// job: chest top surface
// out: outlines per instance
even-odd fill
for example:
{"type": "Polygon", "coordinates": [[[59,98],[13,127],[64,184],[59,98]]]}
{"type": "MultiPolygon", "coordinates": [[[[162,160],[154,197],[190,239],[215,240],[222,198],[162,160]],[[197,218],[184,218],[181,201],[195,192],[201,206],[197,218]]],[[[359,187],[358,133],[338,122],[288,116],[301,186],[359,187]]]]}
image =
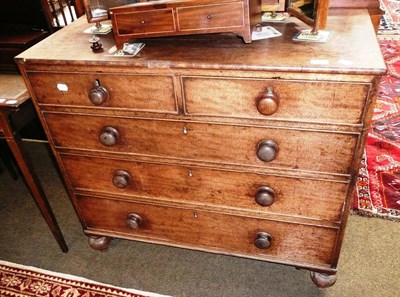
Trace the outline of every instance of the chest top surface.
{"type": "Polygon", "coordinates": [[[103,53],[92,53],[88,40],[91,36],[82,32],[92,25],[87,23],[85,18],[81,18],[18,56],[16,61],[27,65],[31,63],[82,65],[101,65],[137,67],[146,68],[184,68],[285,71],[359,74],[381,74],[385,72],[385,66],[367,10],[363,9],[331,9],[327,27],[333,32],[331,38],[325,43],[297,42],[292,41],[293,36],[301,29],[309,28],[295,18],[289,18],[284,24],[271,24],[282,33],[280,37],[256,41],[246,45],[241,39],[229,34],[212,34],[193,36],[167,37],[142,40],[146,45],[138,56],[131,58],[113,57],[107,52],[115,45],[112,34],[100,36],[104,49],[103,53]]]}

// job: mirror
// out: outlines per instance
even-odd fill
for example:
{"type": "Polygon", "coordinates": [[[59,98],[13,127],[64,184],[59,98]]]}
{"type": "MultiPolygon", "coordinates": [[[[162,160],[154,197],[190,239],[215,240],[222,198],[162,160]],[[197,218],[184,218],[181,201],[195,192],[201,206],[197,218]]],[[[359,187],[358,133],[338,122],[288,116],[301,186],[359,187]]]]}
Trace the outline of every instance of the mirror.
{"type": "Polygon", "coordinates": [[[318,34],[318,31],[326,28],[327,18],[329,6],[329,0],[289,0],[287,11],[290,14],[298,18],[302,21],[308,25],[312,27],[312,34],[318,34]]]}
{"type": "Polygon", "coordinates": [[[134,3],[141,2],[140,0],[83,0],[84,5],[87,18],[88,22],[93,23],[97,23],[101,21],[109,19],[109,8],[119,6],[130,4],[134,3]]]}

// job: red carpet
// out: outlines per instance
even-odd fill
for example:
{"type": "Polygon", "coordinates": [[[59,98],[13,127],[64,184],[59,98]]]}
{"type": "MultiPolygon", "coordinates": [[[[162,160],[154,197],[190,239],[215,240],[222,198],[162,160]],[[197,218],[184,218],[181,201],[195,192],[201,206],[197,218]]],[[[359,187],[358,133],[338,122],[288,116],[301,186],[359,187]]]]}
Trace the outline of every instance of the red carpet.
{"type": "MultiPolygon", "coordinates": [[[[353,213],[384,218],[393,220],[400,221],[400,41],[397,39],[388,39],[380,40],[381,49],[388,67],[388,75],[383,78],[380,84],[371,127],[367,142],[366,148],[359,175],[357,185],[357,190],[354,197],[352,208],[353,213]]],[[[400,6],[400,1],[395,2],[400,6]]]]}
{"type": "Polygon", "coordinates": [[[32,267],[29,267],[0,260],[0,296],[4,296],[23,297],[27,296],[58,297],[168,297],[163,295],[129,289],[120,288],[96,282],[86,279],[69,275],[57,273],[32,267]]]}

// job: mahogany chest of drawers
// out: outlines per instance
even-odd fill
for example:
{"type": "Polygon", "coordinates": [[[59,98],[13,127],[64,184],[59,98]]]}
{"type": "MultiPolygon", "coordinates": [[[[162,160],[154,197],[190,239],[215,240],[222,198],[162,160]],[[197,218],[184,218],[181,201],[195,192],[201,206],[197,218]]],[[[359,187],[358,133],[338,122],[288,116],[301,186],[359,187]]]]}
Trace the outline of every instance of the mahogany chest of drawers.
{"type": "Polygon", "coordinates": [[[171,37],[163,39],[148,39],[140,55],[134,58],[110,57],[106,51],[114,45],[112,36],[102,37],[105,53],[91,53],[86,35],[81,33],[85,27],[85,20],[79,20],[17,57],[17,61],[28,85],[69,191],[70,196],[90,245],[96,249],[106,249],[110,238],[124,238],[288,264],[310,270],[315,283],[323,287],[333,285],[348,213],[348,208],[368,130],[378,79],[386,71],[367,10],[332,10],[328,25],[333,32],[331,40],[325,44],[295,43],[290,41],[302,24],[294,19],[276,26],[284,35],[278,38],[245,44],[241,39],[229,34],[171,37]]]}

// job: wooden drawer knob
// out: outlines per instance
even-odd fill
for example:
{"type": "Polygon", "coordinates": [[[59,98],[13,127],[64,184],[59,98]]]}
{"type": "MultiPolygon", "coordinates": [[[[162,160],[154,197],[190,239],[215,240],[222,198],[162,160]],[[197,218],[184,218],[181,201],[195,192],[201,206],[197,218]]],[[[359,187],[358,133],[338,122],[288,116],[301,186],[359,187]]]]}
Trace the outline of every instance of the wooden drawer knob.
{"type": "Polygon", "coordinates": [[[96,80],[93,87],[89,93],[89,100],[95,105],[101,105],[105,102],[106,102],[109,97],[109,94],[106,88],[100,85],[99,81],[97,80],[96,80]]]}
{"type": "Polygon", "coordinates": [[[112,127],[108,126],[103,128],[99,137],[100,142],[104,145],[107,146],[112,146],[116,144],[119,138],[119,134],[118,130],[112,127]]]}
{"type": "Polygon", "coordinates": [[[276,158],[278,151],[278,146],[274,141],[270,140],[263,140],[265,141],[261,141],[258,145],[257,152],[257,157],[261,160],[265,162],[269,162],[274,160],[276,158]]]}
{"type": "Polygon", "coordinates": [[[266,232],[258,232],[254,241],[254,244],[257,248],[262,249],[267,249],[271,246],[272,240],[272,236],[266,232]]]}
{"type": "Polygon", "coordinates": [[[126,220],[126,224],[130,229],[135,230],[139,229],[141,226],[143,222],[143,220],[138,214],[132,213],[128,215],[126,220]]]}
{"type": "Polygon", "coordinates": [[[272,205],[274,202],[275,196],[275,192],[272,188],[268,187],[264,186],[266,187],[260,187],[257,191],[255,196],[255,200],[257,204],[264,207],[272,205]]]}
{"type": "Polygon", "coordinates": [[[274,93],[273,88],[271,86],[267,88],[267,92],[264,93],[259,99],[257,103],[257,108],[259,112],[260,113],[264,115],[271,115],[277,111],[279,104],[279,100],[278,96],[274,93]]]}
{"type": "Polygon", "coordinates": [[[114,185],[115,186],[122,189],[127,187],[131,182],[131,176],[127,171],[121,170],[119,170],[115,172],[115,173],[112,181],[114,185]]]}

